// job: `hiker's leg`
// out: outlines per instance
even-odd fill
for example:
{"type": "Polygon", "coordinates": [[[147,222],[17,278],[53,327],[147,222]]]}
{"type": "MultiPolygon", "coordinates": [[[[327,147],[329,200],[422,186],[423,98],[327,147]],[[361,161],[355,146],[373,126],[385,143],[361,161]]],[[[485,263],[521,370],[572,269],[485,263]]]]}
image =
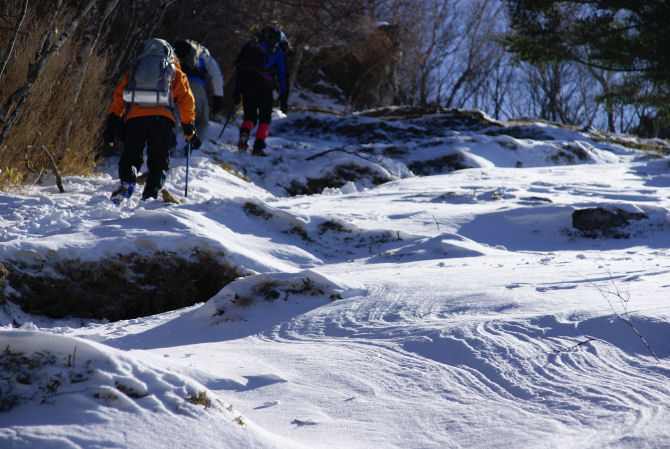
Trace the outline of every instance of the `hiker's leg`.
{"type": "Polygon", "coordinates": [[[257,86],[257,104],[259,112],[258,118],[259,122],[267,124],[269,130],[269,125],[271,121],[273,102],[273,91],[274,85],[272,81],[263,79],[257,86]]]}
{"type": "Polygon", "coordinates": [[[259,124],[255,136],[254,149],[254,153],[259,155],[264,154],[263,150],[265,147],[265,140],[268,136],[270,131],[270,126],[273,102],[273,83],[265,80],[259,84],[257,92],[259,113],[259,124]]]}
{"type": "Polygon", "coordinates": [[[243,122],[239,129],[238,149],[244,152],[248,147],[248,142],[251,132],[255,126],[258,117],[257,114],[257,102],[255,85],[251,80],[246,80],[243,84],[242,98],[243,112],[244,110],[243,122]]]}
{"type": "Polygon", "coordinates": [[[172,136],[172,129],[174,125],[170,119],[161,116],[151,118],[152,122],[148,129],[147,158],[147,164],[149,172],[144,190],[143,197],[149,197],[156,198],[159,192],[163,186],[166,178],[166,173],[169,167],[169,152],[172,136]]]}
{"type": "Polygon", "coordinates": [[[243,98],[242,102],[244,114],[243,115],[243,127],[248,128],[250,132],[255,126],[258,119],[257,107],[257,101],[255,93],[255,90],[250,90],[243,93],[243,98]]]}
{"type": "Polygon", "coordinates": [[[145,145],[147,141],[146,117],[138,117],[127,120],[126,125],[126,132],[123,151],[119,163],[119,179],[123,182],[135,182],[139,171],[143,163],[143,154],[145,145]]]}

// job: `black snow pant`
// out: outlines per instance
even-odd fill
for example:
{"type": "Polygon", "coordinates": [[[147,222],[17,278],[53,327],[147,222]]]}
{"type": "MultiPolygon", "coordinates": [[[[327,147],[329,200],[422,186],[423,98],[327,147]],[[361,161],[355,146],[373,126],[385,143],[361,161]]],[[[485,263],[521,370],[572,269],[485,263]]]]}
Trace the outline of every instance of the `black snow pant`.
{"type": "Polygon", "coordinates": [[[271,120],[273,102],[273,91],[275,84],[274,80],[254,71],[244,71],[241,75],[241,85],[242,101],[244,113],[244,121],[253,123],[255,127],[257,122],[269,124],[271,120]]]}
{"type": "Polygon", "coordinates": [[[147,166],[149,173],[142,196],[147,197],[157,198],[158,193],[163,187],[169,167],[169,152],[174,140],[173,132],[174,122],[165,116],[147,116],[128,119],[126,123],[126,133],[123,152],[119,162],[119,177],[121,182],[136,182],[137,176],[142,166],[145,144],[147,149],[147,166]]]}

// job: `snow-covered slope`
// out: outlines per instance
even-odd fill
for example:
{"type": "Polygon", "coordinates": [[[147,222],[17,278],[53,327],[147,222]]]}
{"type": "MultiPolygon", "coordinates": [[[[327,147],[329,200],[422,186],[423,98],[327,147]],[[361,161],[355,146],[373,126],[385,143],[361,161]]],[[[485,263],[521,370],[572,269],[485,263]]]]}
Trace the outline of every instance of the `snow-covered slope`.
{"type": "MultiPolygon", "coordinates": [[[[642,145],[666,145],[537,123],[498,123],[478,111],[422,111],[406,108],[390,108],[347,115],[308,111],[275,115],[266,159],[237,153],[233,125],[218,139],[221,126],[214,122],[203,147],[190,157],[188,197],[179,206],[157,202],[114,206],[107,197],[116,184],[114,159],[94,178],[66,177],[66,195],[47,183],[0,194],[0,261],[6,266],[4,295],[12,300],[0,308],[0,448],[227,448],[670,447],[670,256],[668,159],[634,150],[642,145]],[[21,311],[16,304],[37,289],[25,287],[29,274],[62,277],[90,263],[130,254],[192,257],[193,253],[214,253],[240,276],[203,302],[163,313],[112,322],[79,316],[57,319],[21,311]],[[640,214],[616,233],[583,232],[573,227],[573,211],[597,207],[640,214]]],[[[175,194],[183,193],[187,160],[176,151],[166,186],[175,194]]],[[[113,265],[130,277],[133,268],[113,265]]],[[[59,293],[44,292],[54,302],[59,293]]]]}

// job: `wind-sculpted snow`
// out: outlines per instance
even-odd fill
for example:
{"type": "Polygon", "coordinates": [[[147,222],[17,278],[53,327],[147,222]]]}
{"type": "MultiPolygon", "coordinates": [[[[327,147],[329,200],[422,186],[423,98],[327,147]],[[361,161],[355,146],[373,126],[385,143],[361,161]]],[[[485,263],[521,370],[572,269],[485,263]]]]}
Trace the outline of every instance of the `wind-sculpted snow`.
{"type": "Polygon", "coordinates": [[[67,447],[118,446],[118,437],[124,434],[126,447],[142,447],[155,446],[172,447],[176,438],[187,438],[192,446],[209,447],[213,438],[196,430],[198,421],[225,428],[226,444],[232,447],[247,447],[255,444],[272,445],[242,414],[198,382],[163,368],[156,368],[109,347],[85,340],[38,331],[5,331],[0,331],[0,338],[4,348],[0,356],[1,375],[0,380],[0,409],[3,425],[0,429],[0,441],[5,441],[4,447],[67,447]],[[71,426],[73,431],[54,440],[52,430],[62,426],[71,426]],[[31,428],[17,432],[12,426],[25,422],[26,418],[30,419],[31,428]],[[131,426],[135,431],[129,434],[126,426],[131,426]],[[45,407],[49,413],[41,413],[45,407]],[[15,409],[17,413],[7,413],[15,409]]]}
{"type": "MultiPolygon", "coordinates": [[[[504,298],[484,298],[461,292],[439,293],[420,287],[421,279],[415,279],[407,284],[387,284],[372,290],[366,298],[336,303],[321,313],[298,317],[264,335],[268,340],[286,344],[295,341],[330,352],[328,346],[346,347],[347,358],[339,358],[337,363],[346,366],[345,372],[368,372],[375,366],[377,375],[370,378],[348,375],[347,391],[363,410],[381,409],[413,410],[409,424],[419,426],[423,419],[434,419],[443,432],[431,436],[429,447],[453,447],[453,434],[468,434],[468,445],[494,447],[490,441],[501,436],[524,446],[543,445],[543,435],[560,435],[560,441],[550,440],[549,447],[581,446],[587,441],[597,447],[631,443],[664,447],[670,440],[663,428],[670,423],[668,400],[670,393],[666,380],[670,372],[666,365],[649,365],[650,352],[624,322],[609,315],[578,316],[542,315],[525,319],[505,320],[501,315],[513,316],[521,304],[504,298]],[[486,425],[481,425],[484,404],[495,409],[495,415],[487,414],[486,425]],[[416,289],[411,298],[406,296],[407,288],[416,289]]],[[[670,356],[670,348],[665,337],[670,331],[670,325],[665,321],[637,318],[638,327],[659,349],[661,359],[670,356]]]]}

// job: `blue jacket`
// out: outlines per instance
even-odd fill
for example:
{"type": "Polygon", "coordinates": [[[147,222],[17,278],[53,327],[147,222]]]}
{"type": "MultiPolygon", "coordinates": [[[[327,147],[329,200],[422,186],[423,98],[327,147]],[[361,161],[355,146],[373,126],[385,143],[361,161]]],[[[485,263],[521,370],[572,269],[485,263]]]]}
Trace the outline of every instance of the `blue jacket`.
{"type": "Polygon", "coordinates": [[[263,42],[259,45],[265,50],[264,66],[269,70],[266,72],[260,72],[263,74],[274,78],[277,80],[280,93],[283,96],[287,95],[288,90],[286,84],[285,61],[285,57],[282,50],[278,47],[274,53],[267,51],[268,42],[263,42]]]}
{"type": "MultiPolygon", "coordinates": [[[[257,45],[262,51],[263,56],[262,69],[258,70],[252,70],[258,73],[263,77],[270,80],[274,80],[277,82],[280,95],[286,97],[288,94],[288,88],[286,80],[286,70],[285,57],[283,51],[279,47],[272,53],[268,48],[268,42],[264,41],[259,43],[253,41],[246,43],[240,54],[257,45]]],[[[240,91],[241,77],[246,75],[243,73],[238,73],[236,84],[236,90],[240,91]]],[[[248,68],[243,68],[241,72],[252,71],[248,68]]]]}

